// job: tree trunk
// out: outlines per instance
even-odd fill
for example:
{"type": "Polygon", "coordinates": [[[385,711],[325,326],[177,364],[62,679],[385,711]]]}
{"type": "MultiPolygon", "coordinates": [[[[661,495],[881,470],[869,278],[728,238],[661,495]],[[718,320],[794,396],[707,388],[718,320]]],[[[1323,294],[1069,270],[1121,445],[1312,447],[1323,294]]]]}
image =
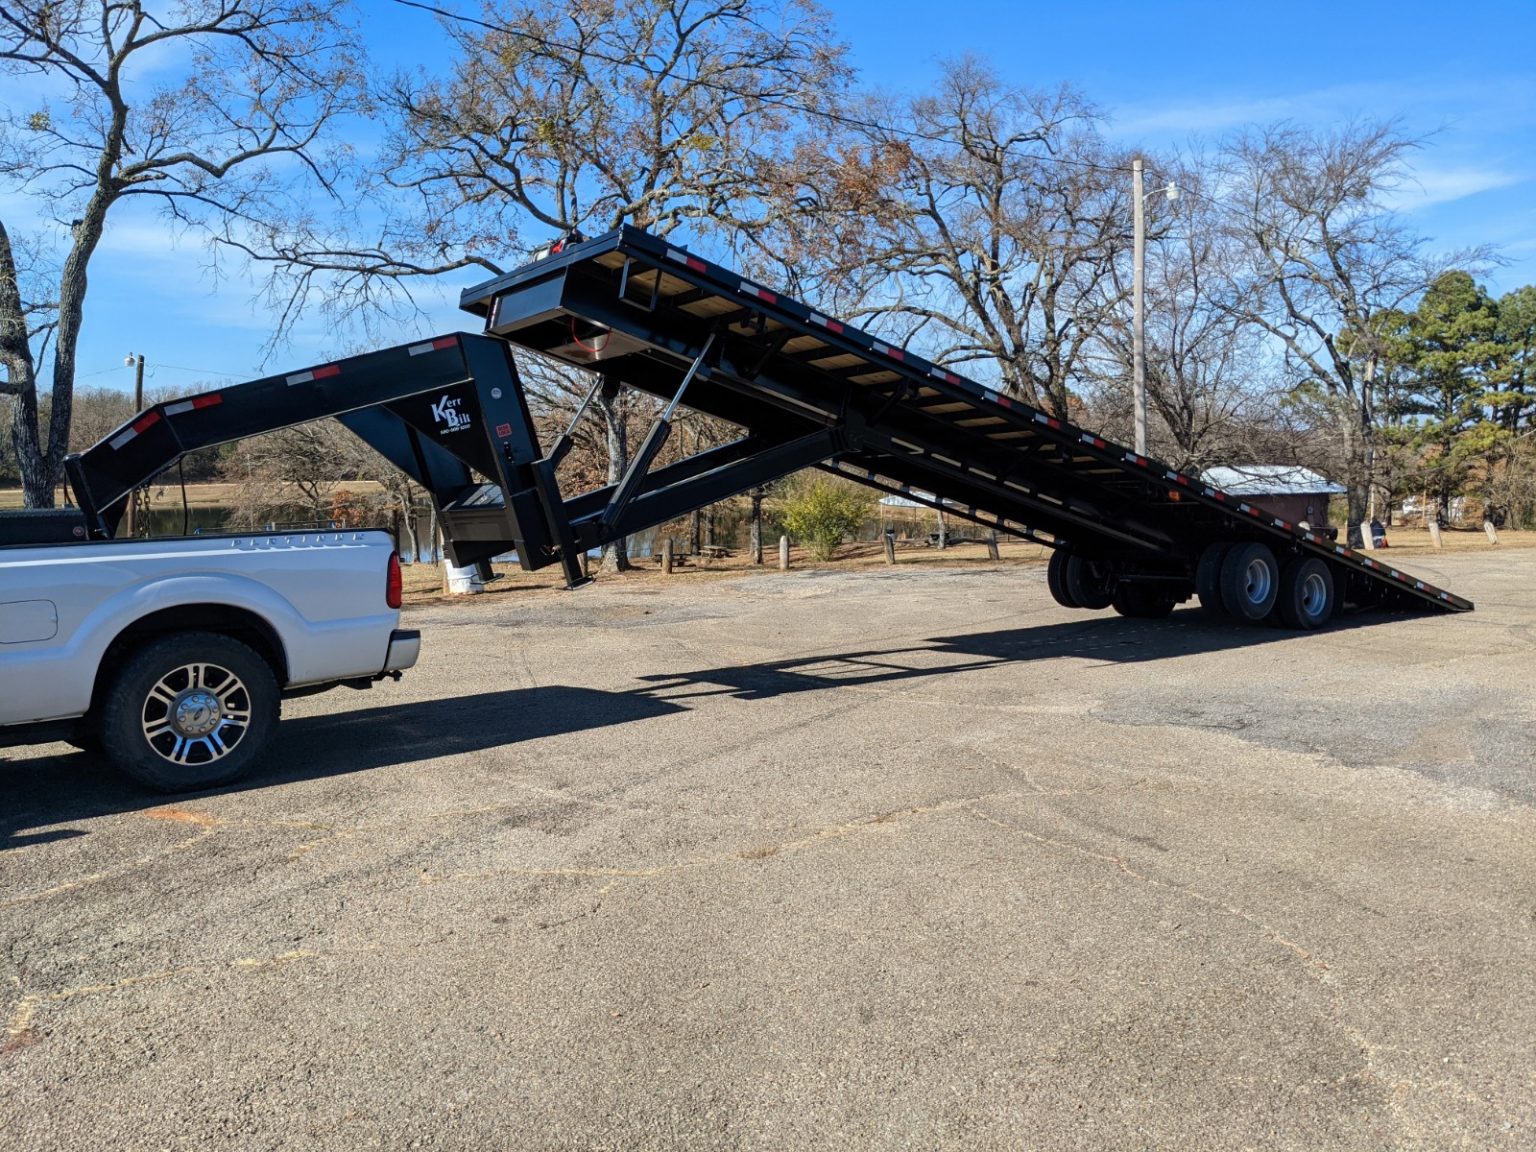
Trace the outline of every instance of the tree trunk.
{"type": "Polygon", "coordinates": [[[4,224],[0,221],[0,364],[7,373],[2,392],[14,395],[9,434],[21,476],[25,506],[30,507],[48,507],[52,505],[53,485],[42,466],[43,454],[39,438],[36,368],[28,338],[28,323],[21,297],[13,250],[4,224]]]}
{"type": "MultiPolygon", "coordinates": [[[[621,481],[630,463],[625,408],[622,401],[621,384],[617,378],[605,374],[594,403],[603,417],[608,453],[608,483],[616,485],[621,481]]],[[[609,573],[623,572],[631,568],[627,550],[627,539],[621,538],[604,547],[602,570],[609,573]]]]}
{"type": "Polygon", "coordinates": [[[762,553],[762,512],[763,490],[755,487],[751,492],[750,552],[752,564],[760,566],[763,562],[762,553]]]}
{"type": "Polygon", "coordinates": [[[408,483],[404,494],[400,500],[398,514],[401,518],[401,522],[405,539],[408,543],[408,549],[412,563],[420,562],[421,557],[415,522],[415,512],[408,483]]]}
{"type": "Polygon", "coordinates": [[[1368,420],[1368,408],[1336,395],[1333,413],[1338,422],[1343,461],[1344,475],[1342,479],[1347,491],[1346,542],[1350,548],[1364,548],[1362,524],[1368,520],[1369,486],[1371,481],[1368,439],[1362,424],[1362,415],[1368,420]],[[1345,405],[1349,405],[1347,411],[1340,411],[1345,405]]]}

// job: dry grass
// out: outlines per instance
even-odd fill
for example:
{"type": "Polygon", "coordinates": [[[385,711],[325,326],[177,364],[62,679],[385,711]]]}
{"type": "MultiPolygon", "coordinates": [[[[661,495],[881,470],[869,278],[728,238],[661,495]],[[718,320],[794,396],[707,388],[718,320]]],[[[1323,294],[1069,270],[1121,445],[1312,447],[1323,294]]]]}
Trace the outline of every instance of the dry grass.
{"type": "MultiPolygon", "coordinates": [[[[243,486],[237,483],[205,482],[187,484],[187,499],[191,508],[228,507],[237,502],[243,486]]],[[[151,506],[181,507],[180,486],[173,482],[150,487],[151,506]]],[[[332,492],[341,489],[359,495],[375,492],[382,488],[378,481],[338,481],[331,488],[332,492]]],[[[23,507],[22,492],[19,488],[0,489],[0,509],[16,509],[23,507]]],[[[62,506],[64,498],[63,488],[55,490],[55,503],[62,506]]]]}
{"type": "MultiPolygon", "coordinates": [[[[1502,530],[1498,532],[1498,545],[1491,544],[1481,527],[1475,529],[1448,529],[1441,532],[1443,551],[1491,551],[1497,548],[1536,548],[1536,531],[1502,530]]],[[[1417,527],[1393,526],[1386,530],[1389,553],[1413,555],[1432,554],[1436,551],[1431,542],[1428,529],[1417,527]]]]}

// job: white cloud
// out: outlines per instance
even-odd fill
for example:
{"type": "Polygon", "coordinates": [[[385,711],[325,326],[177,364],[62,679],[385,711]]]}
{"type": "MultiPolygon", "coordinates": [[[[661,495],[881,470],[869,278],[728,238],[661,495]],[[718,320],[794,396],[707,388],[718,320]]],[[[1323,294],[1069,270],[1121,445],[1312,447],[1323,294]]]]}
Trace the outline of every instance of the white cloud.
{"type": "Polygon", "coordinates": [[[1437,168],[1430,166],[1414,166],[1406,180],[1387,200],[1388,206],[1404,211],[1412,211],[1459,200],[1484,192],[1524,182],[1526,176],[1494,167],[1462,166],[1437,168]]]}

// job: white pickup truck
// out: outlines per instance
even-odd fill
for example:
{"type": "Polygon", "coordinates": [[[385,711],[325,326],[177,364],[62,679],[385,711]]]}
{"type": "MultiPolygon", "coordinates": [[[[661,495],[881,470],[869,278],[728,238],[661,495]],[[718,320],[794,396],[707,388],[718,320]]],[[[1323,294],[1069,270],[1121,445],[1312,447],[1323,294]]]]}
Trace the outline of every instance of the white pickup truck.
{"type": "MultiPolygon", "coordinates": [[[[399,629],[401,570],[391,537],[380,531],[339,531],[30,544],[16,513],[6,513],[8,531],[0,536],[0,746],[62,740],[100,750],[129,775],[155,790],[180,791],[210,787],[235,779],[253,764],[278,722],[281,696],[306,694],[341,684],[363,687],[414,665],[419,651],[419,632],[399,629]]],[[[45,513],[36,523],[57,524],[45,513]]]]}

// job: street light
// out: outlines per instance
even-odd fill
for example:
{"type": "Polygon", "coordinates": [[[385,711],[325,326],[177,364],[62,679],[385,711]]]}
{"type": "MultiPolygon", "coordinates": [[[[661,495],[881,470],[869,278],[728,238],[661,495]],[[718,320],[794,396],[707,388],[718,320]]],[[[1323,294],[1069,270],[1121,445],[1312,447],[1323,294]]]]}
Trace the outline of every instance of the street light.
{"type": "Polygon", "coordinates": [[[1144,285],[1145,275],[1145,226],[1144,205],[1148,195],[1163,194],[1170,203],[1179,199],[1179,189],[1172,180],[1163,188],[1143,193],[1143,161],[1138,157],[1132,164],[1134,236],[1133,257],[1133,378],[1135,450],[1138,455],[1147,456],[1147,414],[1145,380],[1144,285]]]}

